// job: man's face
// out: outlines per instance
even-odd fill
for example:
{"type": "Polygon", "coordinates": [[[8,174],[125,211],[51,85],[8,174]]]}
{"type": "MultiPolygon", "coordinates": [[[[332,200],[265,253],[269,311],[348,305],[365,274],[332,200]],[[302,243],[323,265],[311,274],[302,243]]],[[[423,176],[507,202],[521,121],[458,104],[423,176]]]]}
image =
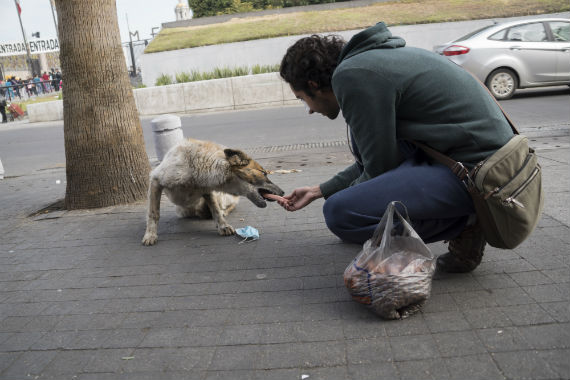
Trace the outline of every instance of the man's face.
{"type": "Polygon", "coordinates": [[[338,102],[332,90],[325,90],[323,91],[319,89],[313,91],[314,95],[315,96],[311,97],[301,90],[297,91],[291,87],[291,89],[297,98],[303,101],[307,106],[309,114],[316,112],[325,116],[332,120],[338,116],[340,109],[338,102]]]}

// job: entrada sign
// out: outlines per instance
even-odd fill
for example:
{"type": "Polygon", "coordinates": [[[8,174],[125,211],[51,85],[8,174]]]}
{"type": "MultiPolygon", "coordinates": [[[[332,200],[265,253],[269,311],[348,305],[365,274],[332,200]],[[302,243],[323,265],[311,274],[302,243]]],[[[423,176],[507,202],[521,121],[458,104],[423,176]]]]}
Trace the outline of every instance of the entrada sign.
{"type": "MultiPolygon", "coordinates": [[[[28,44],[30,49],[30,54],[35,54],[55,52],[59,51],[59,42],[57,38],[51,38],[49,39],[34,39],[28,40],[28,44]]],[[[24,42],[16,42],[14,43],[0,43],[0,56],[4,56],[21,55],[26,54],[26,50],[24,42]]]]}

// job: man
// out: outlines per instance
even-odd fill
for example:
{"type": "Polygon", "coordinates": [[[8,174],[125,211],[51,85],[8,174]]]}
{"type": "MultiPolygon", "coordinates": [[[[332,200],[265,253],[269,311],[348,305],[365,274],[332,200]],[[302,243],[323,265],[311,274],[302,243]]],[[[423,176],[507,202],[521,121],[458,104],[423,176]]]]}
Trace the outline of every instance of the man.
{"type": "Polygon", "coordinates": [[[503,146],[514,134],[496,103],[478,81],[460,67],[444,58],[425,50],[407,47],[404,40],[391,34],[382,22],[353,36],[347,44],[335,36],[320,37],[316,35],[301,39],[288,49],[282,60],[280,73],[297,97],[308,105],[310,113],[318,112],[334,120],[341,110],[351,137],[350,146],[356,160],[354,164],[322,184],[295,189],[281,205],[290,211],[299,210],[318,198],[325,197],[323,212],[328,228],[343,240],[362,243],[371,237],[390,201],[399,200],[406,205],[415,230],[427,243],[450,239],[449,252],[438,257],[438,270],[450,272],[470,272],[480,264],[486,242],[477,222],[473,204],[465,185],[446,167],[430,159],[408,140],[422,142],[471,168],[503,146]]]}

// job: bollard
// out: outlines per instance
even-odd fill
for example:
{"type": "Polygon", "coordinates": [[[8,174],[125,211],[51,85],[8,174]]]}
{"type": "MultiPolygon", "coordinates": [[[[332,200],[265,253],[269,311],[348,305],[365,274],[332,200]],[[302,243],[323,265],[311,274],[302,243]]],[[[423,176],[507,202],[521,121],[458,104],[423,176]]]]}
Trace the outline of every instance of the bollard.
{"type": "Polygon", "coordinates": [[[170,148],[171,148],[183,139],[183,132],[181,128],[181,121],[180,117],[173,115],[162,115],[152,120],[151,122],[154,138],[155,148],[158,160],[161,161],[170,148]]]}
{"type": "Polygon", "coordinates": [[[4,177],[4,172],[5,174],[1,159],[0,160],[0,179],[3,179],[4,177]]]}

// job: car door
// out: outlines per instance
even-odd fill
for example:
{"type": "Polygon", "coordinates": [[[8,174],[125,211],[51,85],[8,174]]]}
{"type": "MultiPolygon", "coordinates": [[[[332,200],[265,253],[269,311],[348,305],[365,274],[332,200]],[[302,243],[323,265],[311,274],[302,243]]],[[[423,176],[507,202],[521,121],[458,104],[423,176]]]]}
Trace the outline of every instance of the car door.
{"type": "Polygon", "coordinates": [[[548,40],[548,35],[545,26],[542,22],[533,22],[511,27],[508,31],[505,39],[508,47],[513,58],[517,60],[521,68],[519,72],[521,85],[524,87],[528,85],[539,84],[547,82],[555,81],[557,59],[558,53],[553,47],[548,40]]]}
{"type": "Polygon", "coordinates": [[[550,43],[557,52],[556,77],[556,81],[566,82],[570,82],[570,22],[560,21],[552,21],[548,23],[552,38],[550,43]]]}

